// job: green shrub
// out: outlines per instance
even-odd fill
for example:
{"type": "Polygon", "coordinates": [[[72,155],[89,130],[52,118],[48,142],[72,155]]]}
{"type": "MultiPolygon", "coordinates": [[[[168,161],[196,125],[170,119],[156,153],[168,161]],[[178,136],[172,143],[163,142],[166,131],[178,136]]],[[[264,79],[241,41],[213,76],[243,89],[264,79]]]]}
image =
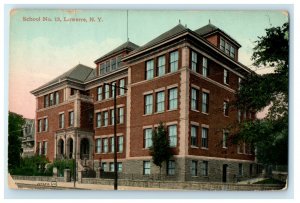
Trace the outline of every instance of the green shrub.
{"type": "Polygon", "coordinates": [[[63,177],[64,175],[64,169],[70,169],[71,175],[72,177],[74,173],[74,165],[75,163],[73,159],[64,159],[62,160],[56,160],[52,163],[54,164],[49,165],[49,169],[50,171],[50,167],[52,171],[53,167],[56,167],[57,168],[58,174],[59,177],[63,177]]]}

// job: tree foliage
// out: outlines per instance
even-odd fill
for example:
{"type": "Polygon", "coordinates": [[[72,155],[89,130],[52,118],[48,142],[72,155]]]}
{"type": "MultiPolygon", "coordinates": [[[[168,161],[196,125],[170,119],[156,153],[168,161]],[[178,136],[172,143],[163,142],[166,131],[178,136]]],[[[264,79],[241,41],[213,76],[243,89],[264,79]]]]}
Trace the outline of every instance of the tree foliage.
{"type": "Polygon", "coordinates": [[[165,127],[161,121],[158,127],[156,131],[155,129],[152,134],[152,147],[150,147],[150,154],[152,157],[153,163],[161,168],[164,161],[168,161],[172,156],[172,153],[169,144],[168,136],[165,127]]]}
{"type": "Polygon", "coordinates": [[[21,139],[23,134],[22,133],[23,127],[25,123],[25,119],[21,115],[11,112],[9,112],[9,116],[8,139],[8,168],[10,172],[10,170],[20,166],[22,149],[21,148],[21,139]]]}
{"type": "Polygon", "coordinates": [[[239,109],[243,110],[260,111],[269,106],[269,111],[267,115],[264,119],[244,122],[240,125],[241,130],[236,136],[236,140],[243,140],[254,145],[257,150],[256,154],[259,161],[266,164],[287,164],[288,144],[288,66],[289,62],[288,60],[289,38],[288,31],[289,27],[287,22],[280,27],[273,27],[266,29],[266,35],[258,38],[255,42],[254,52],[251,59],[254,60],[254,65],[258,67],[273,67],[275,72],[262,75],[258,75],[254,73],[250,74],[242,81],[240,90],[238,91],[236,105],[239,109]]]}

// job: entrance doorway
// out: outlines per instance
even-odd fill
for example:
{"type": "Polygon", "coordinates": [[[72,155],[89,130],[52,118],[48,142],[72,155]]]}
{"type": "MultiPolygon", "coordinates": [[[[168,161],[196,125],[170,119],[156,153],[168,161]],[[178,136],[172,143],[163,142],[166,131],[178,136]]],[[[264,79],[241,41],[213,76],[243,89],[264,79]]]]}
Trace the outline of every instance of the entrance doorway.
{"type": "Polygon", "coordinates": [[[73,139],[71,138],[69,138],[67,142],[68,149],[67,154],[69,159],[73,158],[73,139]]]}
{"type": "Polygon", "coordinates": [[[80,157],[82,160],[85,159],[89,159],[89,140],[87,138],[83,138],[80,143],[80,157]]]}
{"type": "Polygon", "coordinates": [[[225,164],[223,166],[222,178],[222,182],[227,182],[227,170],[228,166],[229,165],[225,164]]]}

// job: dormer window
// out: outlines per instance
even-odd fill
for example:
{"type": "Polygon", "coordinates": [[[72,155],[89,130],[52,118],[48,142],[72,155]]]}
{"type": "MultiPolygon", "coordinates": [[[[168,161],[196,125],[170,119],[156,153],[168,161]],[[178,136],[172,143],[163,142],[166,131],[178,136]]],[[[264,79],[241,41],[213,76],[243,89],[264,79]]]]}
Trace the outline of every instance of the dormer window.
{"type": "Polygon", "coordinates": [[[234,59],[235,59],[236,52],[236,48],[230,43],[223,38],[221,36],[220,41],[220,50],[224,52],[225,52],[225,54],[229,56],[234,59]]]}

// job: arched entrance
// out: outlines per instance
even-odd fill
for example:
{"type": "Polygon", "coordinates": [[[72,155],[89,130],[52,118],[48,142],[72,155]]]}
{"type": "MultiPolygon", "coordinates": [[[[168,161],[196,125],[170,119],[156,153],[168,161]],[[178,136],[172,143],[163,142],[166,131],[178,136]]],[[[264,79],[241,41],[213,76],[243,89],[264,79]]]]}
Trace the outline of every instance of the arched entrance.
{"type": "Polygon", "coordinates": [[[83,138],[80,143],[80,158],[83,159],[89,159],[89,140],[87,138],[83,138]]]}
{"type": "Polygon", "coordinates": [[[73,143],[73,139],[71,138],[70,137],[67,141],[67,157],[70,159],[74,158],[73,157],[73,146],[74,148],[73,143]]]}
{"type": "Polygon", "coordinates": [[[58,151],[57,152],[59,156],[58,157],[60,158],[64,156],[64,140],[63,139],[59,139],[58,144],[58,151]]]}

